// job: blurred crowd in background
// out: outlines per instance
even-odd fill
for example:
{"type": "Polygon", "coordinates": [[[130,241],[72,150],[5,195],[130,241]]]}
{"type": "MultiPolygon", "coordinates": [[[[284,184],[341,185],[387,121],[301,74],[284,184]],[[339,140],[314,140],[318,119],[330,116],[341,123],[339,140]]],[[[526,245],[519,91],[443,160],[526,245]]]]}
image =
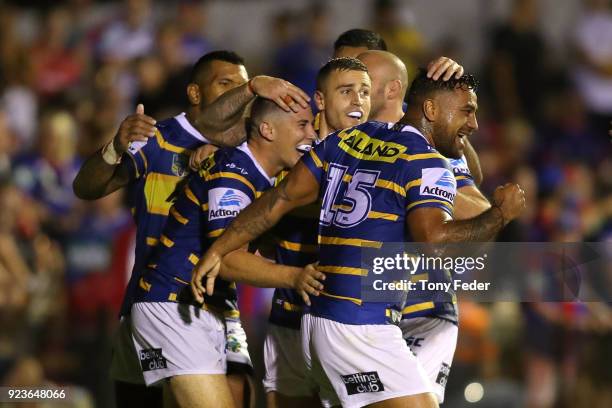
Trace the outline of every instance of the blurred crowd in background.
{"type": "MultiPolygon", "coordinates": [[[[261,1],[262,7],[275,10],[257,23],[267,46],[255,50],[240,43],[240,25],[226,43],[212,40],[207,10],[221,2],[183,1],[168,3],[139,0],[118,2],[75,0],[50,2],[0,1],[0,385],[20,386],[53,383],[74,386],[74,405],[112,407],[109,376],[110,340],[117,323],[117,313],[131,267],[135,227],[121,191],[94,202],[79,201],[72,193],[72,181],[82,161],[113,137],[121,120],[143,102],[147,114],[159,120],[180,113],[186,105],[185,88],[191,64],[207,51],[230,48],[245,56],[250,75],[263,73],[283,77],[313,94],[316,71],[331,55],[333,42],[338,33],[357,26],[381,33],[391,50],[404,60],[410,72],[442,54],[460,62],[467,51],[453,38],[452,30],[464,30],[464,23],[447,22],[449,36],[433,42],[408,19],[412,2],[384,0],[360,1],[368,21],[336,21],[330,10],[334,2],[297,2],[298,6],[279,1],[261,1]]],[[[612,235],[612,150],[608,133],[612,116],[612,4],[611,0],[563,1],[512,0],[500,18],[467,22],[482,29],[480,57],[465,67],[479,78],[479,131],[471,140],[479,155],[484,176],[482,190],[489,196],[497,185],[512,181],[520,183],[527,195],[527,212],[500,235],[500,241],[611,241],[612,235]],[[577,11],[566,27],[563,54],[552,48],[539,27],[553,7],[562,7],[570,2],[577,11]]],[[[599,304],[461,303],[459,346],[449,380],[446,407],[473,406],[520,407],[612,407],[612,321],[606,302],[599,304]]],[[[256,365],[261,362],[261,347],[271,292],[242,287],[242,316],[256,365]]],[[[222,3],[229,12],[256,1],[237,0],[222,3]]],[[[428,1],[432,8],[444,8],[444,1],[428,1]]]]}

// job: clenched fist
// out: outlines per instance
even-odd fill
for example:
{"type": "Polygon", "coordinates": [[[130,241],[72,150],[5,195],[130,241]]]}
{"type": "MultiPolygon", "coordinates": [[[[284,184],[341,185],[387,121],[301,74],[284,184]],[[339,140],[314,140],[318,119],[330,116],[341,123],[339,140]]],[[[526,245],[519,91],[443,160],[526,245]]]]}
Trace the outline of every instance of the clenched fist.
{"type": "Polygon", "coordinates": [[[504,225],[519,216],[525,208],[525,193],[518,184],[512,183],[508,183],[504,185],[497,187],[493,195],[493,206],[499,208],[502,214],[504,221],[504,225]]]}

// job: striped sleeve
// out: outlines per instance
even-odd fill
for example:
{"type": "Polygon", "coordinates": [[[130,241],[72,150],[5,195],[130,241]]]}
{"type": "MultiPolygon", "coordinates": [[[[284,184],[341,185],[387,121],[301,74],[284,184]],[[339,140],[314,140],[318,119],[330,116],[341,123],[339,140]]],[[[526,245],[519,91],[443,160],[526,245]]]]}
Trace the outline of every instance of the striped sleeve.
{"type": "Polygon", "coordinates": [[[457,186],[458,190],[463,187],[471,186],[475,186],[475,183],[466,161],[465,156],[463,156],[459,159],[450,159],[449,161],[453,171],[457,186]]]}
{"type": "Polygon", "coordinates": [[[128,149],[124,154],[122,160],[122,165],[124,162],[129,171],[130,177],[133,179],[138,179],[143,177],[146,175],[149,168],[149,163],[152,162],[159,151],[159,146],[155,138],[151,137],[147,141],[139,142],[141,141],[131,143],[128,149]]]}
{"type": "Polygon", "coordinates": [[[457,188],[455,178],[447,160],[440,156],[417,160],[412,160],[406,167],[405,181],[406,195],[406,211],[407,213],[417,208],[426,207],[435,207],[443,210],[452,216],[453,208],[453,203],[456,193],[457,188]]]}
{"type": "Polygon", "coordinates": [[[326,141],[321,142],[307,153],[303,155],[301,160],[306,166],[320,184],[323,176],[324,171],[324,167],[323,163],[324,159],[324,150],[326,141]]]}
{"type": "Polygon", "coordinates": [[[219,236],[237,215],[253,201],[259,194],[251,182],[241,174],[237,172],[227,171],[220,171],[220,172],[209,174],[208,179],[206,196],[207,208],[207,222],[204,222],[205,228],[203,232],[208,238],[215,238],[219,236]]]}

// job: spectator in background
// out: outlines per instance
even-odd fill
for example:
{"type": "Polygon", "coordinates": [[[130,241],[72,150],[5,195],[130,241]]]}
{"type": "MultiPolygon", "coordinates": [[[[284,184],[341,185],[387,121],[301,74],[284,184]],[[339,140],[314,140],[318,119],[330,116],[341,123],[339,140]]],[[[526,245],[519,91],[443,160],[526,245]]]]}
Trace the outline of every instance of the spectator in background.
{"type": "Polygon", "coordinates": [[[315,3],[304,14],[305,25],[300,35],[294,40],[277,50],[274,60],[272,71],[277,76],[294,84],[303,90],[309,95],[313,95],[315,90],[315,79],[319,69],[329,58],[329,49],[328,28],[329,18],[327,11],[321,3],[315,3]]]}
{"type": "Polygon", "coordinates": [[[151,20],[151,7],[150,0],[124,0],[124,6],[125,6],[123,18],[112,23],[108,27],[102,34],[99,47],[100,55],[103,61],[110,62],[123,63],[127,62],[131,59],[144,56],[150,53],[154,45],[154,27],[151,20]]]}
{"type": "Polygon", "coordinates": [[[213,50],[213,45],[204,37],[204,29],[207,24],[207,13],[205,1],[189,0],[181,0],[178,6],[178,16],[177,21],[182,30],[180,42],[181,52],[185,58],[184,62],[188,65],[192,65],[203,55],[213,50]]]}
{"type": "Polygon", "coordinates": [[[54,8],[45,16],[44,27],[30,52],[33,74],[33,85],[38,94],[44,98],[54,97],[76,85],[81,78],[85,65],[76,48],[69,48],[70,30],[72,25],[71,16],[66,8],[54,8]]]}
{"type": "Polygon", "coordinates": [[[576,24],[574,38],[577,64],[574,68],[574,77],[578,88],[584,100],[597,133],[605,136],[612,118],[612,0],[583,0],[586,9],[576,24]]]}
{"type": "Polygon", "coordinates": [[[498,102],[496,115],[503,120],[519,116],[526,117],[533,123],[537,123],[540,110],[540,104],[544,90],[546,47],[538,26],[537,0],[514,0],[509,20],[494,28],[492,33],[491,54],[489,62],[490,91],[492,99],[498,102]]]}
{"type": "Polygon", "coordinates": [[[425,66],[427,62],[427,50],[424,39],[420,32],[415,29],[411,21],[403,21],[402,16],[402,9],[395,0],[376,0],[374,3],[373,23],[375,31],[379,33],[388,46],[388,50],[400,58],[406,66],[409,80],[415,77],[419,66],[425,66]]]}
{"type": "Polygon", "coordinates": [[[76,124],[72,115],[66,111],[46,113],[42,118],[37,152],[24,155],[15,161],[14,170],[14,179],[17,186],[31,197],[39,202],[39,208],[47,226],[57,238],[62,239],[73,224],[78,215],[75,211],[77,200],[72,191],[72,183],[80,166],[80,161],[76,156],[76,124]]]}

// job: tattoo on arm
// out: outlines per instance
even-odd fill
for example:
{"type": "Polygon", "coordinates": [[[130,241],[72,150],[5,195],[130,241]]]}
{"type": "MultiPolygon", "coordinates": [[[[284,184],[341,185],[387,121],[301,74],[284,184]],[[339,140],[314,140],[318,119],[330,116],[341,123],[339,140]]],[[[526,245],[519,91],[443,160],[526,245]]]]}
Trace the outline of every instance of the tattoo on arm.
{"type": "Polygon", "coordinates": [[[457,242],[483,242],[493,240],[498,232],[504,227],[505,223],[500,207],[495,206],[476,217],[468,220],[452,221],[445,224],[442,242],[448,243],[457,242]]]}
{"type": "Polygon", "coordinates": [[[225,139],[224,132],[240,121],[247,105],[254,97],[249,91],[246,83],[225,93],[210,105],[204,108],[194,120],[195,127],[214,143],[221,145],[230,145],[225,139]]]}

